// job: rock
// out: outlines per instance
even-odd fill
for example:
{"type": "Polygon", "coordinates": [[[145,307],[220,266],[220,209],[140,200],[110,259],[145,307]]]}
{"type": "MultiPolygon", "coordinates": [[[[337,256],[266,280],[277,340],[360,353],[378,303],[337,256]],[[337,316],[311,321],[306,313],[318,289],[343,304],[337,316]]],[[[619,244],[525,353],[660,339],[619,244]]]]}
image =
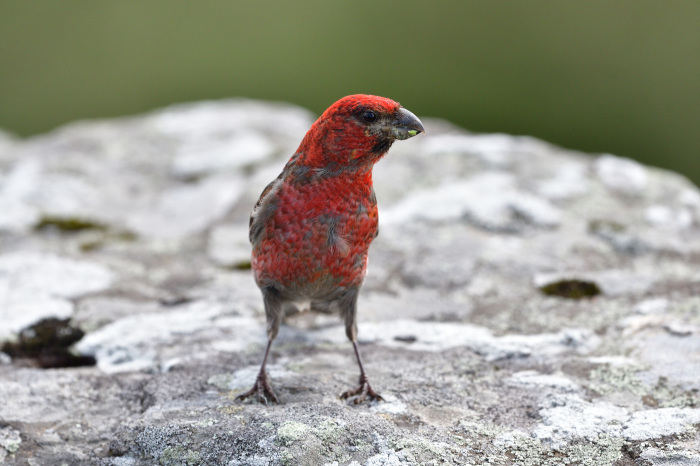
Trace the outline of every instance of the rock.
{"type": "Polygon", "coordinates": [[[692,327],[677,327],[677,323],[669,322],[669,318],[663,318],[646,323],[635,334],[631,334],[627,344],[628,348],[632,349],[632,353],[642,361],[649,365],[649,370],[653,373],[666,378],[691,390],[700,391],[700,380],[697,376],[700,370],[700,339],[692,327]]]}
{"type": "Polygon", "coordinates": [[[668,307],[668,298],[655,298],[642,301],[636,304],[634,308],[635,312],[639,314],[652,314],[661,313],[665,312],[668,307]]]}
{"type": "Polygon", "coordinates": [[[251,246],[248,237],[248,225],[221,225],[212,229],[209,237],[208,250],[208,254],[212,261],[223,267],[230,267],[246,269],[250,267],[251,251],[251,246]]]}
{"type": "Polygon", "coordinates": [[[159,238],[181,237],[202,231],[215,221],[222,217],[233,205],[237,199],[243,183],[238,177],[219,176],[210,178],[194,185],[189,185],[174,187],[163,192],[154,200],[153,204],[145,206],[128,215],[125,222],[128,229],[141,235],[159,238]]]}
{"type": "Polygon", "coordinates": [[[191,147],[187,146],[180,148],[180,152],[174,160],[172,169],[174,174],[185,179],[194,178],[213,173],[224,171],[232,171],[248,165],[252,165],[268,158],[274,153],[275,148],[268,139],[254,133],[247,134],[235,134],[225,140],[212,142],[206,139],[191,147]],[[235,154],[234,158],[230,154],[235,154]]]}
{"type": "Polygon", "coordinates": [[[670,207],[662,205],[653,205],[646,210],[645,215],[648,222],[657,227],[666,227],[678,229],[684,229],[689,227],[693,221],[693,216],[690,210],[683,208],[676,210],[670,207]]]}
{"type": "Polygon", "coordinates": [[[26,231],[38,223],[40,218],[39,211],[36,209],[16,201],[0,198],[0,211],[4,212],[0,220],[0,231],[19,232],[26,231]]]}
{"type": "Polygon", "coordinates": [[[359,339],[364,362],[374,387],[387,401],[356,406],[339,401],[338,395],[358,382],[353,352],[339,317],[302,312],[288,318],[271,350],[268,371],[281,404],[268,406],[234,400],[253,383],[266,341],[262,297],[251,276],[247,224],[251,207],[269,181],[277,176],[314,119],[308,111],[289,105],[239,99],[174,106],[131,118],[77,123],[23,141],[0,132],[0,367],[0,464],[98,464],[103,465],[202,464],[255,465],[298,464],[354,465],[445,464],[555,465],[560,464],[696,464],[700,453],[699,335],[700,327],[700,191],[681,176],[610,155],[593,158],[527,137],[471,134],[438,119],[425,119],[427,134],[396,145],[374,170],[375,186],[380,207],[380,234],[370,250],[369,272],[359,300],[359,339]],[[96,366],[41,369],[27,358],[7,356],[20,333],[26,337],[38,320],[69,317],[71,329],[86,335],[69,350],[76,357],[95,356],[96,366]]]}
{"type": "Polygon", "coordinates": [[[472,179],[447,185],[410,196],[386,213],[387,224],[405,224],[419,219],[433,221],[451,221],[465,219],[486,230],[508,232],[522,230],[524,223],[542,227],[554,227],[559,224],[561,213],[545,200],[518,190],[515,186],[515,178],[511,175],[495,173],[477,176],[472,179]]]}
{"type": "Polygon", "coordinates": [[[590,181],[586,173],[587,166],[579,161],[572,161],[568,162],[562,161],[550,178],[542,181],[537,188],[537,193],[552,201],[567,201],[584,195],[590,191],[590,181]]]}
{"type": "Polygon", "coordinates": [[[639,195],[647,186],[648,179],[646,171],[644,167],[638,163],[630,159],[612,156],[613,155],[604,155],[597,160],[595,166],[596,172],[600,179],[607,188],[628,195],[639,195]]]}
{"type": "Polygon", "coordinates": [[[225,139],[233,135],[248,135],[252,131],[268,137],[268,142],[275,143],[292,141],[298,143],[304,135],[315,119],[311,113],[301,108],[283,103],[261,102],[243,99],[231,99],[233,100],[214,101],[177,105],[151,113],[141,124],[161,135],[176,138],[188,144],[196,141],[208,143],[221,138],[225,139]]]}
{"type": "Polygon", "coordinates": [[[0,328],[0,341],[40,320],[49,317],[65,318],[72,316],[73,306],[70,300],[89,293],[100,291],[108,287],[114,278],[112,272],[104,266],[84,261],[79,261],[48,254],[40,254],[32,252],[16,252],[0,255],[0,299],[3,304],[0,308],[0,319],[4,323],[0,328]]]}
{"type": "Polygon", "coordinates": [[[0,172],[0,212],[4,212],[0,219],[0,234],[4,231],[16,233],[20,233],[28,230],[38,223],[40,218],[40,210],[21,201],[22,196],[31,188],[31,183],[36,181],[38,166],[35,160],[29,159],[11,165],[10,169],[5,173],[0,172]]]}

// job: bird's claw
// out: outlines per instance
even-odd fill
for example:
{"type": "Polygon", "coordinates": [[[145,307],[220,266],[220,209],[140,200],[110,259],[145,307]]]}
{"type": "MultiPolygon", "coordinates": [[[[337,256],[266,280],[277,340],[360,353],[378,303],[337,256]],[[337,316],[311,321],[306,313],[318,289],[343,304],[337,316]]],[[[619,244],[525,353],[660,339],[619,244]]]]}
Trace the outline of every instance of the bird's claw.
{"type": "Polygon", "coordinates": [[[385,401],[382,397],[372,389],[366,376],[365,377],[361,376],[358,387],[344,392],[340,395],[340,399],[346,400],[354,397],[353,402],[355,404],[359,404],[369,398],[369,401],[385,401]]]}
{"type": "Polygon", "coordinates": [[[273,391],[269,382],[267,376],[263,371],[257,376],[256,381],[251,389],[235,398],[236,401],[241,401],[253,395],[262,404],[268,405],[268,398],[269,398],[276,403],[279,404],[279,400],[273,391]]]}

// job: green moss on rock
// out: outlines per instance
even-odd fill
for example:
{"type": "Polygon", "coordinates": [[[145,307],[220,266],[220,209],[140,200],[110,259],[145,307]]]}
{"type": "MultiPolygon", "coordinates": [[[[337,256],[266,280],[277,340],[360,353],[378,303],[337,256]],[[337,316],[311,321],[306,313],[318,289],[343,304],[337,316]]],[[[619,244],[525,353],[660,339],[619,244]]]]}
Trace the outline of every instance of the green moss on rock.
{"type": "Polygon", "coordinates": [[[601,290],[596,283],[588,281],[573,279],[567,279],[547,284],[540,287],[540,291],[549,296],[556,296],[571,299],[576,299],[589,298],[601,294],[601,290]]]}
{"type": "Polygon", "coordinates": [[[106,225],[92,220],[76,217],[66,217],[47,215],[43,215],[34,229],[38,231],[52,229],[56,229],[65,232],[77,232],[87,230],[92,230],[105,231],[108,229],[106,225]]]}
{"type": "Polygon", "coordinates": [[[91,356],[82,356],[73,354],[68,348],[83,338],[84,333],[81,329],[71,326],[69,319],[48,318],[40,321],[33,325],[22,330],[16,342],[7,342],[0,346],[0,350],[13,358],[30,360],[42,368],[52,368],[90,366],[97,364],[95,358],[91,356]]]}

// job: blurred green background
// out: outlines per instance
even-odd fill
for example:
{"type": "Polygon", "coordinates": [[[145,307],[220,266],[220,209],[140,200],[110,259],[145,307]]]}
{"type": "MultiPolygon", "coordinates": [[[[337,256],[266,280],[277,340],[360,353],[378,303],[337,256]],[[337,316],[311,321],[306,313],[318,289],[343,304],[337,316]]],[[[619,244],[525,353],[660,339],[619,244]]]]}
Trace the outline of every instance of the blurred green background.
{"type": "Polygon", "coordinates": [[[46,131],[70,120],[132,114],[176,102],[237,96],[290,101],[319,113],[340,96],[358,92],[384,95],[398,100],[419,116],[442,116],[472,131],[533,135],[563,146],[591,152],[609,152],[682,172],[700,185],[700,1],[591,0],[579,1],[435,1],[271,2],[198,0],[44,1],[0,1],[0,127],[24,136],[46,131]]]}

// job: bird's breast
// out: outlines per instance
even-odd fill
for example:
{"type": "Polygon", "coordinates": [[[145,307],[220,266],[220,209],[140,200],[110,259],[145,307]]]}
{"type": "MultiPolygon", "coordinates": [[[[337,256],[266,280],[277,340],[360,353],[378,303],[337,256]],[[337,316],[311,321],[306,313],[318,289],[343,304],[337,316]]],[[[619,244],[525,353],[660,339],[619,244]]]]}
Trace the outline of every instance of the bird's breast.
{"type": "Polygon", "coordinates": [[[366,272],[367,254],[370,244],[376,235],[378,223],[376,200],[371,186],[349,186],[340,184],[321,186],[296,186],[288,184],[280,190],[275,212],[267,223],[264,238],[253,251],[253,267],[259,284],[263,280],[272,280],[286,287],[308,288],[308,294],[319,294],[341,286],[360,285],[366,272]]]}

